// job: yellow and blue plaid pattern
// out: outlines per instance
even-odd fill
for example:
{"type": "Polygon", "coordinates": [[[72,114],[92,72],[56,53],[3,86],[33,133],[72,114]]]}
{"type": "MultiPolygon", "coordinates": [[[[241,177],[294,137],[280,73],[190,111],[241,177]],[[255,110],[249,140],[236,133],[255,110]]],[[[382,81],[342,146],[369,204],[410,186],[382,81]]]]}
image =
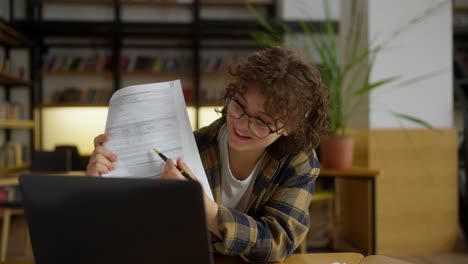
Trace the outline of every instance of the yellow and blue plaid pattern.
{"type": "Polygon", "coordinates": [[[274,144],[268,148],[266,155],[260,164],[259,171],[249,198],[249,204],[245,212],[238,211],[224,207],[220,204],[221,164],[217,139],[219,129],[225,122],[225,118],[220,118],[212,124],[195,132],[195,136],[202,160],[215,200],[219,205],[218,226],[223,239],[212,236],[214,249],[222,254],[239,255],[246,261],[257,262],[271,262],[280,261],[292,254],[306,236],[310,222],[308,208],[315,185],[315,181],[319,173],[319,163],[313,149],[309,153],[301,152],[293,157],[288,156],[273,150],[274,144]]]}

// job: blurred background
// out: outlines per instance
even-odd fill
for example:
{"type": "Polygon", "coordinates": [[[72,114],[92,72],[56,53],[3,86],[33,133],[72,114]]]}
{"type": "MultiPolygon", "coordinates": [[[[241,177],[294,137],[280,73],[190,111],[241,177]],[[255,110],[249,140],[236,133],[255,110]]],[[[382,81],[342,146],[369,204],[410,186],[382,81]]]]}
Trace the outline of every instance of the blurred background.
{"type": "MultiPolygon", "coordinates": [[[[329,136],[349,137],[353,142],[352,159],[345,168],[323,167],[323,175],[317,183],[317,194],[311,204],[312,227],[301,252],[349,251],[396,256],[418,263],[467,263],[468,201],[465,160],[468,156],[466,142],[468,70],[468,1],[432,0],[324,0],[53,0],[0,0],[0,181],[0,203],[12,205],[17,197],[15,177],[24,172],[37,171],[84,171],[93,149],[93,137],[104,132],[109,100],[113,92],[126,86],[180,79],[193,130],[208,125],[220,116],[213,110],[222,108],[228,65],[234,59],[265,47],[281,44],[297,50],[322,71],[335,103],[331,110],[333,128],[329,136]]],[[[31,259],[24,219],[20,205],[3,229],[2,246],[2,260],[31,259]]]]}

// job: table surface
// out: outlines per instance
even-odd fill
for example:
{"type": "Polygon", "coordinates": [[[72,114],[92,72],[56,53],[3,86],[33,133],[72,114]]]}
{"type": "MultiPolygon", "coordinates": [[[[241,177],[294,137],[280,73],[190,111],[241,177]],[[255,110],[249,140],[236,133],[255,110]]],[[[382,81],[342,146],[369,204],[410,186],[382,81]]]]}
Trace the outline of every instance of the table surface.
{"type": "Polygon", "coordinates": [[[340,170],[332,169],[322,168],[321,167],[319,176],[330,177],[359,177],[370,178],[377,177],[381,172],[378,170],[362,167],[352,167],[352,168],[340,170]]]}
{"type": "MultiPolygon", "coordinates": [[[[341,264],[357,264],[361,262],[364,258],[364,256],[358,253],[314,253],[310,254],[294,254],[290,256],[280,263],[289,264],[334,264],[332,263],[341,264]]],[[[247,263],[238,257],[224,256],[217,255],[214,259],[215,264],[236,264],[247,263]]]]}
{"type": "MultiPolygon", "coordinates": [[[[288,264],[345,264],[359,264],[364,258],[364,256],[358,253],[315,253],[311,254],[294,254],[289,257],[281,263],[288,264]]],[[[227,256],[223,256],[217,255],[214,259],[214,264],[237,264],[248,263],[237,257],[227,256]]],[[[34,264],[34,261],[26,261],[24,262],[0,262],[0,264],[34,264]]]]}
{"type": "Polygon", "coordinates": [[[397,259],[385,256],[379,255],[369,255],[364,258],[360,264],[412,264],[412,263],[397,259]]]}
{"type": "MultiPolygon", "coordinates": [[[[78,176],[85,176],[85,172],[83,171],[69,171],[65,172],[32,172],[26,173],[24,174],[44,175],[52,175],[50,176],[57,175],[78,176]]],[[[0,178],[0,186],[16,186],[20,183],[18,183],[19,175],[15,175],[17,176],[6,177],[0,178]]]]}

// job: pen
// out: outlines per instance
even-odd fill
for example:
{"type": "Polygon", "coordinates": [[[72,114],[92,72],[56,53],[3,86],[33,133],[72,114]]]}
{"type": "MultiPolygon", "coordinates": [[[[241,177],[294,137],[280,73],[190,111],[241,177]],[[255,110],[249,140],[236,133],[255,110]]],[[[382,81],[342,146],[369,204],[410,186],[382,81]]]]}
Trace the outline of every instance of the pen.
{"type": "MultiPolygon", "coordinates": [[[[186,179],[190,181],[194,181],[195,180],[182,169],[180,168],[175,164],[176,167],[186,179]]],[[[158,156],[166,162],[168,158],[163,154],[154,148],[153,149],[158,156]]]]}

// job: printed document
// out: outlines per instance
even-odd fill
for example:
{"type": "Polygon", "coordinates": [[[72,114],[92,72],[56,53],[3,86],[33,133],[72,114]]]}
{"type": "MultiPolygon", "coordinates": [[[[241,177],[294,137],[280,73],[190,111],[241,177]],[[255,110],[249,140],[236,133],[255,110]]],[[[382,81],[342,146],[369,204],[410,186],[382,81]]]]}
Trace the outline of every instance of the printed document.
{"type": "Polygon", "coordinates": [[[180,81],[176,81],[138,85],[123,88],[115,92],[110,99],[108,114],[105,132],[111,138],[104,146],[114,152],[118,157],[115,170],[103,176],[120,177],[158,178],[164,169],[165,162],[154,152],[153,147],[175,162],[178,157],[182,158],[197,178],[208,197],[213,200],[212,193],[199,154],[188,116],[180,81]]]}

